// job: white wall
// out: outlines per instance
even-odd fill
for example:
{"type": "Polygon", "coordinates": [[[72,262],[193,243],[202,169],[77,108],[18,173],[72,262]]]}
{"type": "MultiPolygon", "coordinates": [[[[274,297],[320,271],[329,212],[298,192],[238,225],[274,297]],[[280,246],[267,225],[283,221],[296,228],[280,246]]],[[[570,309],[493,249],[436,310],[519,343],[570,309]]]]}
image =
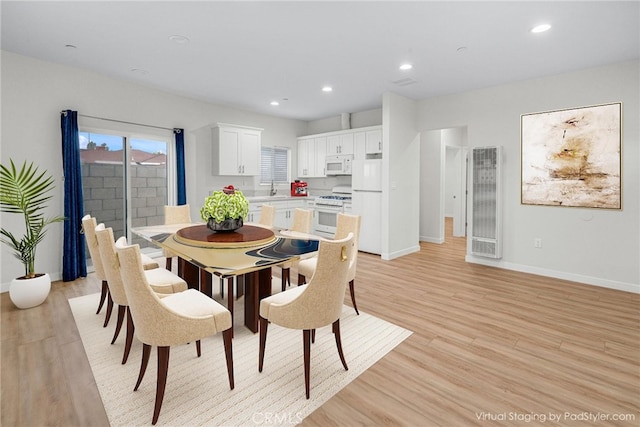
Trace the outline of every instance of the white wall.
{"type": "Polygon", "coordinates": [[[442,130],[432,130],[421,133],[420,150],[420,191],[419,195],[420,205],[419,240],[432,243],[444,243],[444,223],[443,219],[445,210],[444,195],[445,193],[441,191],[444,185],[445,177],[445,147],[442,141],[442,130]]]}
{"type": "Polygon", "coordinates": [[[640,69],[638,61],[629,62],[443,97],[422,100],[418,104],[417,128],[422,131],[462,126],[467,126],[469,147],[500,145],[503,149],[503,259],[496,261],[468,256],[467,260],[523,271],[640,293],[640,180],[639,119],[640,69]],[[526,206],[520,205],[520,116],[527,113],[623,101],[622,191],[623,195],[622,210],[605,210],[556,207],[526,206]],[[533,238],[543,238],[543,247],[539,249],[533,247],[533,238]]]}
{"type": "MultiPolygon", "coordinates": [[[[206,141],[198,140],[193,132],[218,121],[264,128],[263,145],[296,146],[296,137],[307,133],[307,122],[282,119],[190,99],[78,69],[41,61],[1,51],[2,117],[0,160],[4,165],[11,158],[20,163],[26,159],[33,160],[54,175],[56,182],[55,197],[49,208],[50,215],[63,213],[63,197],[60,121],[60,111],[67,109],[77,110],[81,114],[171,128],[185,128],[185,152],[187,176],[187,202],[198,207],[209,191],[234,182],[230,179],[211,176],[211,147],[206,141]]],[[[62,263],[62,224],[54,224],[44,242],[39,246],[36,267],[38,271],[49,272],[53,280],[61,279],[62,263]]],[[[2,267],[0,283],[4,289],[12,279],[23,274],[21,263],[12,256],[6,245],[2,245],[0,263],[2,267]]],[[[22,226],[18,218],[7,214],[0,214],[2,227],[13,228],[22,226]]],[[[252,178],[245,178],[245,188],[254,184],[252,178]]],[[[198,208],[191,215],[197,217],[198,208]]],[[[296,168],[295,154],[292,167],[296,168]]]]}
{"type": "MultiPolygon", "coordinates": [[[[351,113],[350,118],[350,124],[352,129],[370,126],[382,125],[382,109],[374,109],[361,112],[351,113]]],[[[341,116],[331,117],[308,122],[307,133],[309,135],[322,133],[342,130],[342,125],[341,116]]]]}
{"type": "Polygon", "coordinates": [[[383,99],[383,168],[382,259],[389,260],[410,253],[419,251],[419,218],[420,208],[418,195],[420,188],[420,139],[415,127],[416,107],[416,102],[412,100],[393,93],[384,93],[383,99]]]}

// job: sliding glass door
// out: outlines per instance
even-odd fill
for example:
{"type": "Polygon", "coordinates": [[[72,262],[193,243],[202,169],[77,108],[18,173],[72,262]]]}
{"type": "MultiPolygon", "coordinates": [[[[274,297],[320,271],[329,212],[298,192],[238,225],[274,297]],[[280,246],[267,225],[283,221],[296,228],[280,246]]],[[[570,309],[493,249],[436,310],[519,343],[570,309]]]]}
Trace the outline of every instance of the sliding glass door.
{"type": "Polygon", "coordinates": [[[168,204],[168,194],[167,153],[170,143],[157,138],[145,138],[80,131],[80,150],[83,180],[84,208],[85,213],[94,216],[98,222],[112,228],[116,239],[123,235],[127,237],[129,242],[138,243],[143,251],[153,256],[161,254],[159,250],[153,245],[130,233],[131,227],[162,224],[164,220],[164,205],[168,204]]]}

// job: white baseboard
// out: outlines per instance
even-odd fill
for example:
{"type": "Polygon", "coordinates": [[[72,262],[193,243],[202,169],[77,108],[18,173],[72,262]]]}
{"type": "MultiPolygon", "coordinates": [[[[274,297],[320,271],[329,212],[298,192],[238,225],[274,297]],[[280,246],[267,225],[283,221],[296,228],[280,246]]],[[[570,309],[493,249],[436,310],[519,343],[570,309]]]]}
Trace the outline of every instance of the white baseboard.
{"type": "Polygon", "coordinates": [[[634,293],[640,293],[640,284],[622,282],[601,278],[554,270],[531,266],[506,262],[498,260],[467,255],[464,260],[471,263],[484,265],[543,276],[550,277],[596,286],[634,293]]]}
{"type": "Polygon", "coordinates": [[[415,246],[406,248],[399,251],[385,253],[381,254],[381,258],[384,260],[391,260],[411,253],[418,252],[420,251],[420,247],[421,246],[417,245],[415,246]]]}
{"type": "Polygon", "coordinates": [[[419,240],[423,242],[439,244],[443,244],[445,241],[445,239],[443,238],[432,237],[426,236],[420,236],[419,240]]]}

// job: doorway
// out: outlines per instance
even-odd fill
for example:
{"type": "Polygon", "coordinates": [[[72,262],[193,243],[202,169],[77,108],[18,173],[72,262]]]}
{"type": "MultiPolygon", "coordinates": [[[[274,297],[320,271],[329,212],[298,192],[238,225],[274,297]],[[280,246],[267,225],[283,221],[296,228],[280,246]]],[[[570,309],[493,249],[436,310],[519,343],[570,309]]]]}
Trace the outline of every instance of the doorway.
{"type": "Polygon", "coordinates": [[[112,227],[115,239],[126,235],[128,242],[139,244],[142,251],[152,256],[161,255],[160,251],[152,244],[136,236],[131,237],[131,227],[150,225],[161,225],[164,221],[164,205],[168,204],[167,152],[168,142],[157,137],[144,138],[113,134],[80,131],[79,136],[83,189],[84,212],[95,217],[98,223],[104,223],[106,227],[112,227]]]}

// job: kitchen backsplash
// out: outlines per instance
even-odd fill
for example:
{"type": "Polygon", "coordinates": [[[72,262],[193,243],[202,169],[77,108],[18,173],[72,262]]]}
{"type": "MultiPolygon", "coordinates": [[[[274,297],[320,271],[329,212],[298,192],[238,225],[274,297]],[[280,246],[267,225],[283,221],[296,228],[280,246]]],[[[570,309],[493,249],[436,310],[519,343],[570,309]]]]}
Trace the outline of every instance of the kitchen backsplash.
{"type": "MultiPolygon", "coordinates": [[[[269,196],[271,188],[270,185],[259,185],[259,177],[245,176],[247,177],[227,176],[213,176],[211,179],[210,193],[223,188],[228,185],[232,185],[242,191],[247,197],[264,196],[269,196]]],[[[305,180],[308,184],[307,191],[310,197],[330,194],[333,187],[340,185],[351,185],[351,176],[334,176],[336,177],[313,178],[309,178],[305,180]]],[[[290,194],[290,183],[273,185],[278,195],[286,195],[290,194]]],[[[203,200],[209,194],[201,196],[203,200]]],[[[292,178],[293,181],[298,178],[292,178]]]]}

